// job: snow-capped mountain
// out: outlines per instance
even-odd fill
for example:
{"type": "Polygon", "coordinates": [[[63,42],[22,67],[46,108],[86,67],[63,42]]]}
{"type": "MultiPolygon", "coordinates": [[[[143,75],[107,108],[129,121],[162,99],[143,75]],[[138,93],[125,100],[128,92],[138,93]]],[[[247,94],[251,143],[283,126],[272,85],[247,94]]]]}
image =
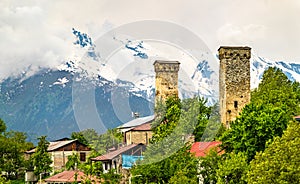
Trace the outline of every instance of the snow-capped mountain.
{"type": "MultiPolygon", "coordinates": [[[[179,83],[180,98],[187,98],[196,95],[202,96],[208,100],[208,105],[218,102],[218,73],[219,69],[217,55],[204,51],[198,59],[191,57],[187,51],[167,45],[143,41],[132,41],[128,39],[121,39],[116,36],[111,37],[111,41],[121,46],[108,57],[104,57],[96,42],[86,34],[73,29],[75,50],[73,58],[60,65],[55,69],[42,69],[37,73],[28,76],[10,77],[0,83],[0,117],[6,122],[9,129],[27,132],[30,140],[35,141],[34,139],[41,135],[48,135],[49,139],[55,139],[68,136],[73,132],[89,128],[93,128],[100,132],[115,127],[132,119],[131,112],[139,112],[141,116],[153,115],[153,109],[155,78],[153,63],[156,59],[179,60],[180,64],[179,83]]],[[[292,63],[286,63],[282,61],[272,61],[252,54],[251,61],[251,88],[257,87],[264,71],[271,66],[278,67],[292,80],[300,81],[300,64],[292,63]]]]}

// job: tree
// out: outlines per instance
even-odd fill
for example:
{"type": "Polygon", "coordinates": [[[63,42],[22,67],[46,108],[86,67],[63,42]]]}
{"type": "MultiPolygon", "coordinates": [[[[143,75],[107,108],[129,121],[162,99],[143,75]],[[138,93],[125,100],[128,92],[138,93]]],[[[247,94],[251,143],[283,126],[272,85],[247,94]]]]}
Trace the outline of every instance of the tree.
{"type": "Polygon", "coordinates": [[[12,131],[6,132],[6,127],[5,122],[0,119],[0,171],[2,171],[6,173],[6,177],[9,179],[16,179],[20,176],[20,172],[24,172],[26,163],[24,157],[24,152],[29,149],[33,147],[33,144],[31,143],[26,142],[26,138],[27,138],[26,134],[22,132],[12,131]]]}
{"type": "Polygon", "coordinates": [[[0,121],[0,134],[4,133],[6,130],[6,126],[3,120],[1,118],[0,121]]]}
{"type": "Polygon", "coordinates": [[[113,169],[110,169],[108,172],[108,173],[103,174],[101,177],[102,180],[104,184],[119,184],[121,180],[122,176],[120,174],[116,173],[117,172],[113,169]]]}
{"type": "Polygon", "coordinates": [[[6,151],[2,158],[4,159],[3,168],[3,169],[7,174],[9,179],[16,178],[18,178],[20,172],[25,170],[25,165],[24,152],[29,149],[33,147],[33,144],[31,143],[26,142],[26,138],[27,138],[26,134],[22,132],[11,131],[9,132],[5,132],[5,140],[6,141],[1,144],[7,149],[5,149],[6,151]]]}
{"type": "Polygon", "coordinates": [[[84,132],[72,132],[71,137],[71,139],[76,139],[81,143],[87,145],[89,145],[89,143],[87,139],[85,137],[83,133],[84,132]]]}
{"type": "Polygon", "coordinates": [[[38,176],[43,173],[48,173],[52,171],[52,169],[50,166],[52,162],[51,158],[47,150],[50,143],[46,140],[46,136],[42,136],[37,139],[39,140],[38,145],[35,150],[35,152],[32,157],[33,160],[34,172],[35,175],[38,176]]]}
{"type": "Polygon", "coordinates": [[[300,183],[300,169],[299,165],[300,161],[299,153],[300,149],[300,123],[292,122],[282,136],[282,137],[277,136],[272,143],[270,143],[264,151],[259,152],[251,162],[250,165],[250,169],[247,175],[247,179],[248,183],[300,183]]]}
{"type": "Polygon", "coordinates": [[[116,129],[112,129],[106,130],[108,131],[103,134],[99,135],[94,129],[87,129],[80,132],[73,132],[71,136],[73,140],[74,139],[78,139],[80,142],[90,146],[91,147],[96,150],[100,154],[106,153],[108,149],[119,144],[123,139],[123,135],[116,129]]]}
{"type": "Polygon", "coordinates": [[[253,159],[257,151],[264,151],[267,142],[271,141],[276,136],[281,136],[283,132],[286,128],[289,122],[293,120],[293,115],[299,113],[299,107],[300,101],[298,92],[300,88],[299,84],[288,80],[281,70],[274,68],[270,68],[264,72],[262,81],[257,89],[252,92],[250,104],[246,105],[235,121],[230,124],[230,128],[221,136],[222,146],[226,151],[227,153],[234,151],[235,153],[242,152],[247,156],[248,163],[253,159]]]}
{"type": "Polygon", "coordinates": [[[67,158],[68,158],[68,161],[66,163],[66,169],[69,170],[74,170],[79,167],[80,167],[80,161],[79,156],[78,154],[73,152],[71,156],[70,154],[67,158]]]}
{"type": "Polygon", "coordinates": [[[91,154],[89,156],[87,160],[87,162],[83,163],[80,165],[80,169],[84,171],[85,174],[89,176],[90,175],[96,176],[100,177],[103,172],[102,162],[93,162],[92,163],[91,158],[94,158],[100,155],[97,151],[93,150],[91,154]]]}
{"type": "Polygon", "coordinates": [[[155,108],[156,115],[156,119],[155,120],[152,124],[152,128],[153,134],[152,138],[150,142],[155,143],[160,141],[173,132],[174,129],[177,125],[180,118],[181,110],[181,102],[179,98],[177,97],[172,96],[168,98],[167,99],[165,103],[164,103],[160,101],[155,108]]]}
{"type": "Polygon", "coordinates": [[[300,111],[300,85],[298,82],[294,82],[290,81],[286,75],[280,69],[273,67],[269,67],[264,73],[261,81],[257,89],[254,90],[251,94],[251,102],[257,104],[271,104],[276,107],[285,104],[287,109],[286,113],[292,116],[298,115],[300,111]]]}
{"type": "Polygon", "coordinates": [[[254,158],[257,151],[263,151],[265,148],[266,142],[270,140],[275,136],[281,135],[286,128],[288,123],[292,118],[286,114],[286,108],[284,104],[280,107],[274,107],[273,105],[269,104],[256,105],[251,103],[245,107],[239,117],[235,121],[230,124],[231,128],[224,133],[221,139],[222,141],[222,146],[228,153],[233,151],[236,153],[241,152],[245,153],[249,161],[254,158]]]}
{"type": "Polygon", "coordinates": [[[246,184],[246,174],[249,168],[246,155],[241,152],[237,153],[238,154],[232,153],[228,154],[226,158],[222,161],[218,163],[218,168],[216,172],[217,178],[217,184],[246,184]]]}
{"type": "Polygon", "coordinates": [[[132,170],[132,176],[141,175],[132,179],[134,183],[177,183],[184,182],[193,183],[197,182],[197,168],[198,160],[189,152],[190,146],[187,140],[189,135],[194,134],[197,139],[200,139],[204,131],[204,127],[206,126],[211,109],[205,106],[206,101],[204,99],[197,97],[190,99],[181,100],[175,97],[171,97],[166,100],[165,105],[164,103],[156,105],[156,119],[152,126],[154,134],[146,151],[144,154],[144,160],[140,161],[132,170]]]}
{"type": "Polygon", "coordinates": [[[148,164],[143,164],[143,162],[134,167],[131,171],[132,175],[135,176],[139,175],[139,177],[132,178],[132,183],[170,183],[168,182],[177,183],[186,179],[189,178],[189,183],[194,183],[197,179],[197,166],[198,160],[189,152],[190,148],[189,146],[185,146],[169,157],[164,159],[159,162],[148,164]],[[181,178],[176,178],[179,174],[181,178]]]}
{"type": "Polygon", "coordinates": [[[206,184],[216,184],[217,182],[217,176],[216,172],[219,167],[219,164],[222,160],[222,156],[220,155],[218,155],[218,153],[216,149],[211,149],[208,154],[204,157],[200,157],[198,166],[199,168],[199,176],[200,174],[202,179],[203,177],[203,182],[206,184]]]}

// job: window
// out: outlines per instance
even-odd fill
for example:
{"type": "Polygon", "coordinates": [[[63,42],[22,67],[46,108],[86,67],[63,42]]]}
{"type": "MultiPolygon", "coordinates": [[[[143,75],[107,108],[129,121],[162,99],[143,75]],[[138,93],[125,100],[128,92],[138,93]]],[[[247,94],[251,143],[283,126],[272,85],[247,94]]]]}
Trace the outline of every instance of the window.
{"type": "Polygon", "coordinates": [[[85,162],[86,160],[86,153],[80,153],[80,160],[81,162],[85,162]]]}
{"type": "Polygon", "coordinates": [[[234,108],[238,108],[238,101],[234,101],[234,108]]]}

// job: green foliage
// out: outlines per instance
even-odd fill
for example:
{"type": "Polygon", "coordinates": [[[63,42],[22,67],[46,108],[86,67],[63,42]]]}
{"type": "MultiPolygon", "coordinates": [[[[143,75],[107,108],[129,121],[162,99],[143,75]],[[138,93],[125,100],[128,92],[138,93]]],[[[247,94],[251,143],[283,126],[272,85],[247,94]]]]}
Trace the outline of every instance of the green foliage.
{"type": "Polygon", "coordinates": [[[6,127],[5,123],[1,118],[0,120],[0,134],[6,131],[6,127]]]}
{"type": "Polygon", "coordinates": [[[200,131],[196,129],[194,132],[195,137],[195,141],[203,141],[210,142],[208,141],[218,140],[220,136],[224,133],[226,129],[220,121],[219,106],[216,104],[210,107],[205,110],[201,110],[201,112],[204,112],[202,118],[205,118],[200,121],[199,125],[202,125],[202,129],[200,131]],[[206,116],[207,116],[207,120],[205,117],[206,116]]]}
{"type": "Polygon", "coordinates": [[[92,163],[91,158],[94,158],[100,155],[97,151],[93,150],[91,154],[89,156],[87,160],[87,162],[80,164],[80,169],[84,171],[85,174],[90,175],[96,176],[100,176],[103,172],[102,162],[93,162],[92,163]]]}
{"type": "Polygon", "coordinates": [[[67,158],[68,158],[68,160],[66,164],[66,169],[69,170],[74,170],[79,167],[80,167],[80,161],[78,153],[73,152],[71,156],[70,154],[67,158]]]}
{"type": "Polygon", "coordinates": [[[123,135],[116,129],[110,129],[105,133],[100,135],[93,129],[89,129],[79,132],[73,132],[71,136],[73,139],[77,139],[81,142],[87,145],[88,145],[94,149],[100,154],[102,154],[106,153],[108,149],[120,143],[123,139],[123,135]]]}
{"type": "Polygon", "coordinates": [[[190,174],[190,170],[186,170],[186,169],[182,171],[179,171],[172,176],[169,181],[170,184],[181,184],[185,183],[192,184],[196,184],[198,183],[196,178],[195,177],[194,175],[192,178],[188,177],[190,174]]]}
{"type": "Polygon", "coordinates": [[[257,151],[264,151],[267,142],[271,141],[276,136],[281,136],[288,124],[293,119],[293,115],[299,113],[299,107],[300,103],[299,94],[300,87],[298,83],[294,83],[288,80],[281,70],[274,68],[270,68],[264,72],[262,81],[257,89],[252,92],[251,101],[243,110],[235,121],[230,124],[231,128],[224,133],[221,138],[222,142],[222,147],[228,152],[234,151],[235,153],[242,152],[246,154],[248,162],[253,159],[257,151]]]}
{"type": "Polygon", "coordinates": [[[192,126],[193,132],[192,132],[195,137],[195,141],[201,141],[204,132],[207,126],[208,122],[208,120],[212,111],[212,108],[205,105],[207,101],[202,98],[198,97],[193,97],[195,98],[185,99],[182,102],[182,114],[180,118],[184,123],[185,127],[188,126],[192,126]]]}
{"type": "Polygon", "coordinates": [[[35,150],[35,152],[32,156],[32,158],[34,169],[34,174],[37,176],[42,173],[48,173],[52,171],[52,169],[50,166],[52,162],[51,158],[47,150],[50,143],[46,140],[46,136],[42,136],[37,139],[39,140],[38,145],[35,150]]]}
{"type": "Polygon", "coordinates": [[[197,183],[197,168],[198,160],[189,152],[190,148],[186,143],[189,135],[194,134],[196,139],[200,140],[207,124],[211,109],[205,106],[206,101],[204,99],[197,97],[190,99],[186,99],[181,102],[177,97],[171,97],[167,99],[165,104],[161,103],[156,106],[156,119],[153,125],[153,129],[154,133],[150,144],[144,154],[144,160],[140,162],[137,166],[132,169],[132,175],[142,175],[133,179],[134,183],[197,183]]]}
{"type": "Polygon", "coordinates": [[[218,153],[216,149],[211,149],[208,154],[204,157],[200,157],[199,159],[199,163],[198,165],[200,173],[199,171],[199,173],[203,179],[203,182],[206,184],[213,184],[217,183],[217,179],[216,172],[219,167],[219,164],[222,160],[222,156],[218,155],[218,153]]]}
{"type": "Polygon", "coordinates": [[[154,163],[150,164],[143,164],[135,166],[131,171],[133,176],[142,175],[138,177],[132,178],[132,183],[166,183],[170,182],[177,183],[187,179],[191,182],[197,181],[197,170],[196,168],[198,160],[189,152],[190,147],[183,147],[171,156],[159,162],[154,163]],[[179,174],[181,178],[176,178],[179,174]]]}
{"type": "Polygon", "coordinates": [[[83,133],[84,132],[72,132],[71,137],[71,139],[76,139],[81,143],[86,145],[90,144],[89,143],[86,139],[83,133]]]}
{"type": "Polygon", "coordinates": [[[246,174],[249,169],[249,168],[246,155],[241,152],[240,152],[236,154],[235,153],[231,153],[227,155],[226,159],[218,163],[218,167],[219,167],[216,172],[217,176],[217,184],[245,184],[246,182],[245,180],[246,174]]]}
{"type": "Polygon", "coordinates": [[[180,117],[181,111],[181,103],[179,98],[177,97],[171,97],[167,99],[165,103],[161,102],[157,104],[156,109],[157,115],[155,120],[152,124],[153,135],[151,141],[149,142],[153,143],[161,141],[163,139],[171,133],[172,133],[174,129],[177,125],[180,117]]]}
{"type": "Polygon", "coordinates": [[[3,146],[5,151],[2,155],[3,163],[2,168],[7,174],[9,179],[16,178],[20,177],[18,176],[20,172],[24,171],[25,164],[24,153],[28,149],[33,147],[33,144],[31,143],[26,142],[26,137],[25,133],[21,132],[9,131],[11,132],[5,132],[2,141],[4,141],[1,145],[3,146]]]}
{"type": "Polygon", "coordinates": [[[259,84],[258,88],[254,90],[251,94],[251,102],[257,104],[271,104],[276,107],[285,104],[287,108],[286,113],[289,115],[298,115],[300,112],[300,85],[298,82],[294,82],[290,81],[284,73],[279,69],[274,67],[270,67],[269,69],[264,72],[261,83],[259,84]]]}
{"type": "Polygon", "coordinates": [[[269,104],[256,105],[251,103],[245,107],[240,115],[236,120],[236,121],[231,123],[231,129],[227,130],[223,135],[221,139],[223,148],[225,148],[226,152],[230,152],[234,151],[236,153],[241,152],[245,153],[249,161],[254,158],[257,151],[261,151],[265,149],[266,142],[270,140],[275,136],[281,135],[286,128],[288,123],[292,118],[286,114],[286,108],[283,103],[282,107],[274,107],[273,105],[269,104]]]}
{"type": "Polygon", "coordinates": [[[299,153],[300,149],[300,124],[295,122],[289,124],[287,129],[281,137],[276,137],[273,142],[269,144],[263,152],[259,152],[251,162],[250,165],[250,169],[247,175],[247,179],[248,183],[252,183],[256,184],[261,183],[281,183],[285,184],[294,183],[300,183],[300,169],[299,165],[300,161],[299,153]]]}
{"type": "Polygon", "coordinates": [[[6,180],[6,178],[5,178],[0,175],[0,183],[3,184],[11,184],[11,182],[6,180]]]}
{"type": "Polygon", "coordinates": [[[6,132],[6,127],[5,123],[1,120],[0,121],[0,171],[2,171],[6,173],[6,177],[9,179],[18,179],[24,171],[25,170],[26,162],[24,158],[24,152],[29,149],[33,147],[33,144],[31,143],[26,142],[26,134],[22,132],[12,131],[6,132]]]}
{"type": "Polygon", "coordinates": [[[112,169],[107,172],[109,173],[102,174],[101,179],[102,179],[104,184],[119,184],[121,180],[122,176],[120,174],[116,173],[117,172],[113,169],[112,169]]]}

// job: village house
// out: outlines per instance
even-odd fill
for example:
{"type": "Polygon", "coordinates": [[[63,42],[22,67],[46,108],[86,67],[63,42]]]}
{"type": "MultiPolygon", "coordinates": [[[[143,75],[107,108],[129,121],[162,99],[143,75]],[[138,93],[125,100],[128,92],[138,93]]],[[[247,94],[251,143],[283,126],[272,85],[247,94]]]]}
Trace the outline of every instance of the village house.
{"type": "Polygon", "coordinates": [[[126,169],[131,168],[137,159],[142,159],[142,154],[145,150],[145,145],[143,144],[131,144],[126,146],[125,146],[118,149],[94,158],[91,158],[91,160],[96,162],[101,161],[102,163],[103,168],[103,172],[106,173],[111,169],[115,169],[118,173],[122,167],[126,169]]]}
{"type": "Polygon", "coordinates": [[[152,123],[150,122],[154,121],[154,115],[150,115],[152,116],[141,117],[137,117],[134,119],[117,127],[118,130],[122,133],[124,133],[140,125],[147,123],[152,123]]]}
{"type": "Polygon", "coordinates": [[[48,184],[65,184],[78,183],[82,183],[82,181],[88,180],[92,182],[93,184],[97,184],[100,183],[99,179],[98,179],[94,176],[89,176],[85,175],[82,171],[75,170],[70,171],[64,171],[55,175],[52,176],[44,180],[48,184]]]}
{"type": "MultiPolygon", "coordinates": [[[[67,138],[63,138],[65,139],[55,140],[57,141],[51,141],[49,145],[47,150],[51,157],[52,161],[51,167],[53,168],[53,172],[65,168],[65,165],[68,160],[68,156],[74,154],[72,153],[77,153],[79,156],[81,162],[85,162],[86,160],[88,155],[90,154],[91,150],[87,145],[80,143],[77,139],[71,140],[67,138]]],[[[26,152],[25,153],[27,158],[29,158],[34,152],[35,154],[35,148],[26,152]]]]}

